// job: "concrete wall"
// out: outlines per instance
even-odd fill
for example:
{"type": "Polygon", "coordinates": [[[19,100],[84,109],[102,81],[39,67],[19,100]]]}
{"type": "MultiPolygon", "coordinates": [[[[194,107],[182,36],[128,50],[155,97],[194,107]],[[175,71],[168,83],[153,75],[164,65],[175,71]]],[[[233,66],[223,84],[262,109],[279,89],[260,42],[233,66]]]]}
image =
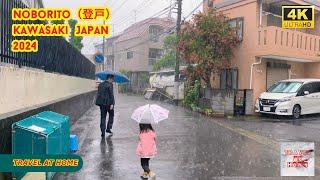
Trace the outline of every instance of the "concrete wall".
{"type": "MultiPolygon", "coordinates": [[[[93,106],[96,94],[95,81],[91,80],[63,75],[48,73],[42,71],[18,68],[12,67],[0,66],[0,154],[10,154],[12,142],[11,139],[11,126],[13,123],[41,112],[44,111],[52,111],[69,116],[71,120],[70,125],[74,123],[79,118],[90,108],[93,106]]],[[[11,173],[0,173],[0,179],[11,179],[11,173]]]]}
{"type": "Polygon", "coordinates": [[[0,66],[0,120],[2,116],[3,117],[8,116],[15,112],[20,111],[24,111],[28,109],[36,106],[40,106],[49,102],[53,101],[57,101],[60,99],[85,93],[95,90],[95,82],[92,80],[69,76],[50,73],[48,73],[41,71],[30,70],[12,67],[0,66]]]}
{"type": "MultiPolygon", "coordinates": [[[[46,111],[52,111],[69,116],[71,120],[70,125],[71,125],[79,118],[90,108],[93,106],[96,94],[96,91],[93,91],[85,93],[79,95],[66,97],[63,99],[47,102],[47,104],[42,106],[35,106],[29,110],[18,113],[18,112],[8,117],[2,118],[0,116],[0,154],[11,154],[12,150],[11,149],[12,145],[11,134],[11,126],[13,123],[41,112],[46,111]]],[[[0,173],[0,180],[5,179],[11,179],[11,173],[0,173]]]]}
{"type": "Polygon", "coordinates": [[[235,109],[235,104],[238,99],[241,104],[245,101],[245,112],[243,112],[247,115],[251,115],[254,113],[253,96],[253,90],[244,90],[246,91],[240,90],[231,90],[211,89],[201,89],[200,98],[199,102],[201,106],[210,106],[214,112],[218,113],[222,113],[226,115],[234,115],[235,109]],[[246,99],[244,99],[244,96],[246,96],[246,99]]]}
{"type": "Polygon", "coordinates": [[[211,99],[211,106],[213,111],[221,113],[220,112],[225,114],[232,115],[234,114],[234,94],[235,92],[231,90],[232,91],[227,91],[213,90],[213,95],[211,99]]]}
{"type": "Polygon", "coordinates": [[[253,90],[247,90],[246,93],[246,110],[245,114],[247,115],[251,115],[254,114],[254,102],[255,104],[253,90]]]}

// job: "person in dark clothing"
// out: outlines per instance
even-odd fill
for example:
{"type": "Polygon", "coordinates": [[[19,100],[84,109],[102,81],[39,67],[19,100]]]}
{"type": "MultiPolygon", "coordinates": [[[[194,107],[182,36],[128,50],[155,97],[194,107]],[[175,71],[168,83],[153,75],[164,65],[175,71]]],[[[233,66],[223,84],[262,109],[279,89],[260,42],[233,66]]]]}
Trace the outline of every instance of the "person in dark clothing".
{"type": "Polygon", "coordinates": [[[101,132],[101,137],[105,137],[105,132],[112,134],[112,132],[111,130],[113,125],[114,117],[114,108],[115,102],[114,98],[113,89],[114,76],[112,75],[108,75],[107,78],[107,80],[101,83],[98,87],[98,91],[96,101],[96,106],[97,104],[100,108],[101,116],[100,126],[101,132]],[[107,113],[109,113],[109,117],[107,127],[106,126],[106,119],[107,113]]]}

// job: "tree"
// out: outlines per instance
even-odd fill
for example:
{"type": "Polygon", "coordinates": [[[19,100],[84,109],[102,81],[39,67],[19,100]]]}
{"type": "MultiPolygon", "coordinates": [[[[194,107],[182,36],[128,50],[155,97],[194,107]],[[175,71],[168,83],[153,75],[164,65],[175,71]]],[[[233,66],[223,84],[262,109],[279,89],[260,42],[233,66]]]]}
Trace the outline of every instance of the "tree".
{"type": "Polygon", "coordinates": [[[74,35],[75,31],[75,27],[78,22],[78,21],[74,19],[70,19],[68,22],[69,25],[71,29],[71,34],[68,40],[69,40],[69,43],[74,46],[74,47],[80,51],[83,47],[83,42],[82,44],[83,37],[79,36],[76,36],[74,35]]]}
{"type": "Polygon", "coordinates": [[[178,46],[180,54],[182,59],[189,64],[193,64],[195,66],[189,66],[188,71],[188,77],[193,78],[197,76],[201,78],[205,83],[210,84],[210,79],[213,73],[217,73],[221,71],[221,69],[226,68],[230,66],[230,59],[233,54],[233,49],[240,42],[236,35],[235,30],[230,26],[228,22],[228,18],[222,14],[212,10],[207,13],[208,14],[200,13],[193,16],[192,20],[185,22],[182,27],[181,34],[178,41],[178,46]]]}
{"type": "MultiPolygon", "coordinates": [[[[83,37],[74,36],[75,28],[75,27],[78,22],[78,21],[74,19],[70,19],[68,22],[69,25],[71,29],[71,33],[68,39],[69,43],[74,47],[80,51],[83,47],[83,42],[82,44],[83,37]]],[[[58,25],[63,24],[65,24],[65,20],[52,20],[51,23],[52,24],[58,25]]]]}
{"type": "Polygon", "coordinates": [[[164,54],[161,59],[156,62],[153,66],[153,70],[156,71],[158,71],[162,69],[163,68],[168,68],[175,67],[176,56],[176,52],[177,38],[176,34],[175,34],[165,37],[164,42],[163,49],[164,47],[164,54]]]}

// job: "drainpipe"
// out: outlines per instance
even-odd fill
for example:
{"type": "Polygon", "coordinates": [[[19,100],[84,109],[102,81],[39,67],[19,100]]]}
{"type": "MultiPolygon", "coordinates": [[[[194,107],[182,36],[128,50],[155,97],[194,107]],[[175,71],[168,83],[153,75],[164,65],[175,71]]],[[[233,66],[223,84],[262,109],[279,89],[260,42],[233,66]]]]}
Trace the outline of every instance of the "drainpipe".
{"type": "Polygon", "coordinates": [[[256,62],[251,65],[251,69],[250,80],[250,89],[252,89],[252,85],[253,75],[253,70],[254,66],[259,65],[262,63],[262,57],[260,57],[259,60],[259,62],[256,62]]]}
{"type": "Polygon", "coordinates": [[[263,5],[262,0],[260,0],[259,7],[259,27],[263,26],[262,25],[262,17],[263,13],[262,15],[263,10],[262,5],[262,3],[263,5]]]}

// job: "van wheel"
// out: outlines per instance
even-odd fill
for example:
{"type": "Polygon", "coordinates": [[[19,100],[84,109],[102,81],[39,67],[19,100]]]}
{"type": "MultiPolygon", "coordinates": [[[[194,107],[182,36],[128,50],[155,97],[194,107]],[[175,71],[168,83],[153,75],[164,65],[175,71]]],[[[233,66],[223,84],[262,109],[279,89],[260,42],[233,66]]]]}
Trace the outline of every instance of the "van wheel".
{"type": "Polygon", "coordinates": [[[293,119],[299,119],[301,116],[301,107],[299,105],[295,105],[293,108],[293,113],[292,111],[293,116],[292,114],[293,119]]]}

